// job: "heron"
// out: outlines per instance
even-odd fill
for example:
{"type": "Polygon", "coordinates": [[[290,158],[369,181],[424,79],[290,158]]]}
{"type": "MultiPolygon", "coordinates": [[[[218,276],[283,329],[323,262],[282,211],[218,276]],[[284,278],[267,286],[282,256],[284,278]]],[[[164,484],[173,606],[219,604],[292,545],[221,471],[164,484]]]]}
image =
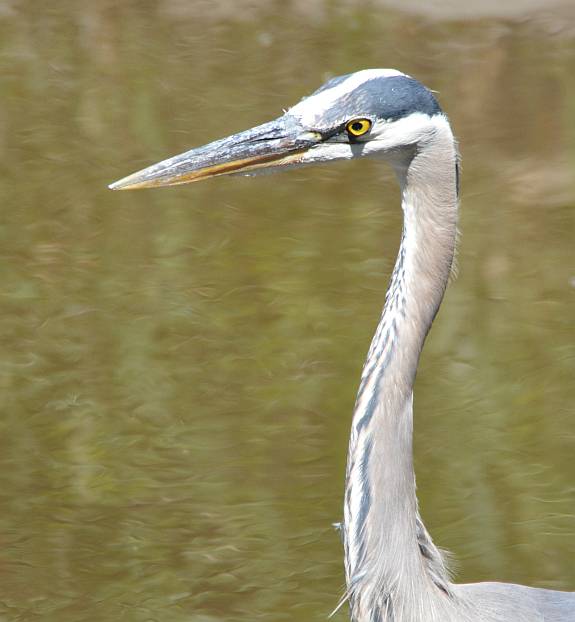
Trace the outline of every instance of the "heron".
{"type": "Polygon", "coordinates": [[[435,545],[420,516],[416,492],[412,445],[413,427],[413,390],[420,354],[447,287],[456,248],[459,201],[459,157],[457,144],[448,119],[432,91],[412,77],[394,69],[368,69],[333,78],[274,120],[160,162],[113,183],[111,189],[136,189],[184,184],[223,175],[251,175],[313,164],[372,157],[391,165],[400,187],[403,227],[399,251],[385,297],[383,310],[365,361],[353,413],[346,471],[342,532],[346,586],[344,600],[348,600],[352,622],[575,622],[575,593],[497,582],[458,584],[451,579],[444,553],[435,545]]]}

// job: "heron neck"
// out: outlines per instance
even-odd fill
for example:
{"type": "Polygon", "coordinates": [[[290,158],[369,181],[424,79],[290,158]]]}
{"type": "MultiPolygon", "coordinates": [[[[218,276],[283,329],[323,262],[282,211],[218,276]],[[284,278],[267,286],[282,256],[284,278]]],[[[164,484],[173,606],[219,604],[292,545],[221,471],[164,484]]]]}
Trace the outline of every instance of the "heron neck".
{"type": "Polygon", "coordinates": [[[381,318],[368,353],[355,406],[348,457],[344,528],[346,575],[353,619],[357,622],[392,619],[396,622],[447,619],[444,607],[450,596],[450,584],[441,554],[432,541],[419,516],[415,487],[412,445],[413,418],[412,414],[413,386],[421,350],[444,294],[453,261],[457,231],[456,146],[447,124],[446,130],[437,133],[407,161],[393,163],[401,186],[404,223],[400,247],[381,318]]]}

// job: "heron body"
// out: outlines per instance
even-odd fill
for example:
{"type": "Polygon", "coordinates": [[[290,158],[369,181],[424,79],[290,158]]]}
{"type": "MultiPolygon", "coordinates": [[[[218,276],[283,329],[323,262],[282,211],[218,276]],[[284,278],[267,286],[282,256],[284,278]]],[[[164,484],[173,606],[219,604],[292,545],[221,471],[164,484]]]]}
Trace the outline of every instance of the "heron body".
{"type": "Polygon", "coordinates": [[[416,80],[393,69],[370,69],[335,78],[273,121],[166,160],[111,185],[115,189],[123,189],[174,185],[226,174],[248,174],[322,162],[373,156],[390,163],[399,181],[404,222],[400,247],[381,316],[364,365],[354,411],[349,445],[345,491],[343,533],[347,597],[353,622],[575,622],[575,594],[502,583],[455,584],[451,580],[442,554],[429,536],[418,511],[413,464],[413,386],[422,347],[443,297],[453,263],[457,235],[459,170],[457,146],[448,120],[432,93],[416,80]]]}

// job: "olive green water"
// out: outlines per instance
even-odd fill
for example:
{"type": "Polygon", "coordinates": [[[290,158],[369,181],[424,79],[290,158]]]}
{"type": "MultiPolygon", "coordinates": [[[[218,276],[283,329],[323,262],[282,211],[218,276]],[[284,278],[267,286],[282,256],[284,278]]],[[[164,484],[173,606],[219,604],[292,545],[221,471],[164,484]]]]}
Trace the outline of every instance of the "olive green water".
{"type": "Polygon", "coordinates": [[[454,552],[458,581],[497,579],[575,590],[575,20],[570,9],[451,21],[365,2],[100,2],[0,3],[0,135],[2,216],[0,223],[0,620],[172,622],[323,620],[338,601],[343,584],[341,545],[331,524],[340,519],[348,428],[361,366],[379,314],[402,227],[393,177],[376,162],[355,162],[254,179],[232,178],[165,190],[112,194],[105,185],[147,164],[274,117],[332,76],[365,67],[394,66],[436,89],[459,137],[463,160],[459,277],[451,284],[422,358],[416,389],[415,453],[422,512],[438,544],[454,552]]]}

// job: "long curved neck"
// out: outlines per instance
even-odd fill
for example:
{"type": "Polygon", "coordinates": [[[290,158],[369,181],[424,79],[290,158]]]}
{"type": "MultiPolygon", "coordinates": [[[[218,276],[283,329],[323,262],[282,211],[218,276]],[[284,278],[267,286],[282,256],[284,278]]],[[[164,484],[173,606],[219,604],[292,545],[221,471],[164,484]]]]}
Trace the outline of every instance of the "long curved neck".
{"type": "Polygon", "coordinates": [[[445,118],[428,142],[406,160],[393,163],[401,186],[404,224],[400,248],[386,298],[384,309],[367,357],[356,402],[349,447],[344,515],[344,537],[346,576],[353,621],[359,622],[445,620],[451,595],[449,579],[440,553],[431,540],[419,516],[416,496],[412,449],[412,391],[421,350],[443,296],[449,277],[454,256],[457,232],[457,151],[449,125],[445,118]]]}

